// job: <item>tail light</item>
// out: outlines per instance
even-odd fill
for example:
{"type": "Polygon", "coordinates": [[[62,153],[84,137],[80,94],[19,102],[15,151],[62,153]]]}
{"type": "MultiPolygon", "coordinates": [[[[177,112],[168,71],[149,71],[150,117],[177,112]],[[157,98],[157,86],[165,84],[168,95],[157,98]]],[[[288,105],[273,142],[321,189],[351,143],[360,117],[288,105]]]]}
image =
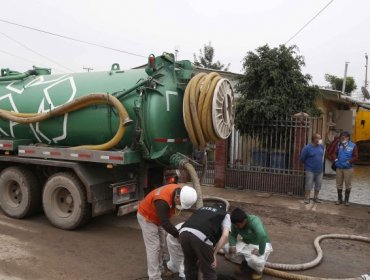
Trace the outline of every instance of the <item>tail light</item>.
{"type": "Polygon", "coordinates": [[[178,183],[180,175],[180,171],[176,169],[168,169],[164,171],[164,183],[167,184],[174,184],[178,183]]]}
{"type": "Polygon", "coordinates": [[[117,183],[110,186],[112,186],[113,194],[113,203],[115,204],[119,204],[123,203],[136,199],[136,195],[137,183],[131,183],[127,182],[125,183],[117,183]]]}
{"type": "Polygon", "coordinates": [[[117,188],[117,194],[121,196],[131,192],[130,188],[127,186],[121,186],[117,188]]]}
{"type": "Polygon", "coordinates": [[[178,180],[177,176],[172,176],[174,177],[170,177],[168,180],[169,185],[170,184],[174,184],[178,182],[178,180]]]}

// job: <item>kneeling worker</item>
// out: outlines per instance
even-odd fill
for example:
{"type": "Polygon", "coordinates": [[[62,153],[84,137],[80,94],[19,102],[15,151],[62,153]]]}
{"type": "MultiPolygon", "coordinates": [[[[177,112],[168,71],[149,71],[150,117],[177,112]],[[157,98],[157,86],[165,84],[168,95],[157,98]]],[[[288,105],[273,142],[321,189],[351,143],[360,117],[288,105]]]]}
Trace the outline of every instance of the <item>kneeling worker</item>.
{"type": "Polygon", "coordinates": [[[252,215],[247,215],[241,208],[235,208],[231,214],[231,223],[232,221],[231,233],[229,239],[229,255],[227,257],[232,261],[238,263],[247,262],[248,266],[255,271],[252,276],[252,279],[261,279],[263,270],[268,257],[272,250],[272,248],[268,234],[262,222],[259,217],[252,215]],[[238,235],[242,236],[242,241],[237,240],[238,235]]]}
{"type": "Polygon", "coordinates": [[[197,193],[192,187],[186,186],[181,187],[177,184],[169,184],[152,191],[140,202],[137,214],[138,221],[141,228],[146,249],[148,272],[149,280],[161,280],[161,270],[163,270],[163,262],[162,258],[165,239],[164,234],[164,230],[168,233],[177,238],[179,233],[175,226],[170,222],[169,218],[175,214],[176,210],[187,209],[191,208],[197,199],[197,193]]]}

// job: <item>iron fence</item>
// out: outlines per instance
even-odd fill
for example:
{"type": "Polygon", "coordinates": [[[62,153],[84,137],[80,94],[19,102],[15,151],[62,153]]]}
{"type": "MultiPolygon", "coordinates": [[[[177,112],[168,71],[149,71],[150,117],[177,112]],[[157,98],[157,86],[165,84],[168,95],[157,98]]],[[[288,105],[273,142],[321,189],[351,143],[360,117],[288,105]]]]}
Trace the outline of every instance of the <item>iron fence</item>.
{"type": "Polygon", "coordinates": [[[228,167],[247,170],[254,170],[256,166],[260,170],[265,170],[271,172],[281,172],[285,173],[288,170],[298,169],[293,156],[295,148],[300,148],[309,142],[314,133],[322,133],[322,118],[313,118],[306,117],[302,118],[289,118],[277,120],[267,123],[251,123],[247,124],[247,129],[248,133],[241,135],[239,131],[234,130],[229,142],[228,163],[228,167]]]}
{"type": "Polygon", "coordinates": [[[322,134],[323,122],[322,118],[313,118],[304,116],[272,120],[271,122],[255,122],[247,124],[246,134],[241,135],[239,131],[233,131],[229,144],[228,162],[226,170],[226,185],[230,187],[242,188],[251,190],[298,195],[303,195],[304,174],[303,167],[299,159],[301,150],[310,140],[313,134],[318,133],[322,134]]]}
{"type": "MultiPolygon", "coordinates": [[[[227,187],[265,192],[279,193],[293,195],[303,195],[304,175],[303,165],[300,161],[300,152],[305,145],[310,142],[313,134],[317,133],[322,134],[323,130],[323,118],[301,117],[278,119],[268,123],[264,122],[247,123],[247,133],[243,135],[238,131],[234,130],[229,140],[228,146],[225,183],[227,187]]],[[[202,179],[202,184],[209,185],[214,185],[215,170],[214,167],[214,161],[208,161],[206,171],[202,179]]],[[[203,166],[200,164],[195,167],[199,177],[202,175],[203,166]]],[[[200,157],[195,157],[196,161],[200,162],[200,157]]]]}
{"type": "Polygon", "coordinates": [[[233,188],[240,189],[244,189],[265,192],[277,193],[300,196],[304,193],[303,192],[304,176],[302,171],[292,171],[289,173],[272,173],[267,171],[249,170],[242,170],[227,168],[226,171],[226,186],[233,188]]]}
{"type": "Polygon", "coordinates": [[[208,161],[207,164],[207,166],[205,170],[205,174],[203,176],[203,166],[200,164],[196,166],[195,167],[197,173],[201,181],[201,184],[204,185],[214,185],[215,173],[214,162],[212,161],[208,161]]]}

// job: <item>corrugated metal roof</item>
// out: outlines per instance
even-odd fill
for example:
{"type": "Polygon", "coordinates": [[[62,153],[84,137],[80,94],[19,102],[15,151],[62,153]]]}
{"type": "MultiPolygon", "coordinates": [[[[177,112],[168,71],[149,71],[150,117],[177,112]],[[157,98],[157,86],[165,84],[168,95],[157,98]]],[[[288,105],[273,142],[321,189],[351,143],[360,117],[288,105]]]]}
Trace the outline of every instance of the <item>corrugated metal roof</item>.
{"type": "Polygon", "coordinates": [[[320,90],[322,94],[323,99],[334,101],[338,103],[344,104],[361,107],[370,110],[370,103],[357,100],[347,95],[343,94],[342,93],[341,91],[324,88],[320,88],[320,90]]]}

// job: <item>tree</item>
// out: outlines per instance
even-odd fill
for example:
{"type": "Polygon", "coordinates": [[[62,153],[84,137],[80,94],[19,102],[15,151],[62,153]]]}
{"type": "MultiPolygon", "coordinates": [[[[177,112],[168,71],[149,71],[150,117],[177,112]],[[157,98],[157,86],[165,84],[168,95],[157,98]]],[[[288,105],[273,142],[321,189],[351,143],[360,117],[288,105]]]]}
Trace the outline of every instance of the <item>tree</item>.
{"type": "MultiPolygon", "coordinates": [[[[340,78],[334,75],[326,74],[325,75],[325,80],[330,83],[331,88],[334,90],[342,91],[343,83],[343,78],[340,78]]],[[[349,77],[346,77],[345,93],[346,93],[351,96],[351,92],[358,88],[353,77],[347,76],[349,77]]]]}
{"type": "Polygon", "coordinates": [[[219,61],[213,63],[214,55],[214,46],[213,48],[210,41],[208,45],[204,45],[203,49],[204,50],[200,49],[200,53],[197,60],[197,58],[195,53],[193,54],[194,58],[194,64],[201,67],[218,70],[228,71],[228,69],[230,65],[230,63],[226,66],[219,61]]]}
{"type": "Polygon", "coordinates": [[[297,46],[292,46],[288,47],[281,45],[277,48],[271,48],[267,45],[259,47],[255,52],[248,52],[243,61],[244,74],[240,79],[237,85],[237,91],[242,95],[237,102],[235,123],[237,128],[243,133],[247,133],[247,124],[254,121],[270,121],[275,119],[293,115],[298,112],[305,112],[313,116],[317,116],[321,114],[320,110],[315,106],[314,102],[319,93],[318,87],[308,85],[311,79],[311,75],[303,75],[300,68],[305,65],[303,57],[297,54],[297,46]]]}

